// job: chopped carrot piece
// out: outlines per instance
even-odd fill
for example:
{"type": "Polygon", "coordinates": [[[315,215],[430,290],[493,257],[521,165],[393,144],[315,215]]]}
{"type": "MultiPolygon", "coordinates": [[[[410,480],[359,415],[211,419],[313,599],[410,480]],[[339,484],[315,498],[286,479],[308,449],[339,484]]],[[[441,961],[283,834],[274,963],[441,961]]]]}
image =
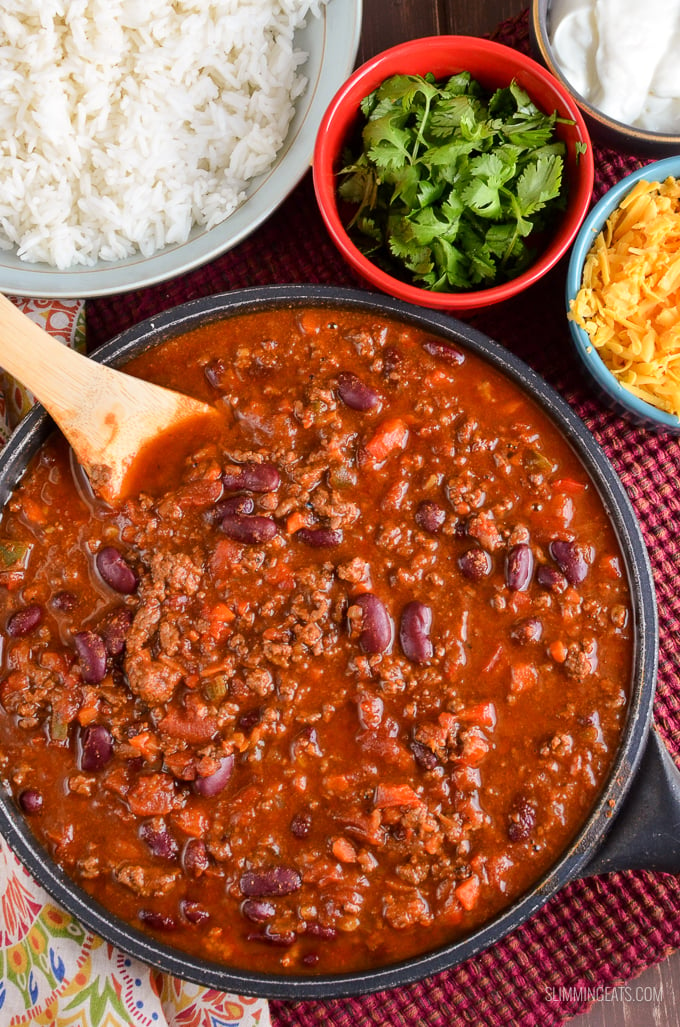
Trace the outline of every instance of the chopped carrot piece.
{"type": "Polygon", "coordinates": [[[568,653],[567,647],[563,641],[557,640],[548,647],[549,656],[557,663],[564,663],[567,657],[568,653]]]}
{"type": "Polygon", "coordinates": [[[156,735],[148,731],[144,731],[129,738],[129,743],[134,749],[138,750],[143,757],[152,762],[157,756],[160,751],[160,746],[159,741],[156,735]]]}
{"type": "Polygon", "coordinates": [[[357,861],[357,853],[355,848],[349,840],[343,837],[337,837],[332,840],[331,850],[336,859],[344,863],[352,863],[357,861]]]}
{"type": "Polygon", "coordinates": [[[405,421],[399,418],[393,418],[384,421],[378,426],[375,432],[365,445],[365,450],[374,462],[381,463],[396,449],[403,449],[407,441],[409,429],[405,421]]]}
{"type": "Polygon", "coordinates": [[[480,884],[479,880],[475,875],[471,875],[459,884],[455,889],[455,893],[459,901],[465,910],[469,911],[473,909],[479,900],[480,892],[480,884]]]}
{"type": "Polygon", "coordinates": [[[86,726],[94,721],[98,715],[99,710],[96,701],[93,704],[84,706],[80,708],[77,714],[77,719],[81,726],[86,726]]]}
{"type": "Polygon", "coordinates": [[[229,623],[235,619],[235,613],[224,603],[218,602],[207,611],[208,618],[213,621],[220,621],[229,623]]]}
{"type": "Polygon", "coordinates": [[[301,511],[295,511],[286,519],[286,529],[289,534],[293,534],[301,528],[306,527],[309,522],[308,516],[301,511]]]}

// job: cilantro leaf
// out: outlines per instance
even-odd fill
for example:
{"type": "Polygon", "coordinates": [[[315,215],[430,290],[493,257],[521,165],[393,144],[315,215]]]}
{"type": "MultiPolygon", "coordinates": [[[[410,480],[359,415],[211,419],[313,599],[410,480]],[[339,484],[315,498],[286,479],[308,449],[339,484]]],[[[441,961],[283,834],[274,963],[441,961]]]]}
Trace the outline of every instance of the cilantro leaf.
{"type": "Polygon", "coordinates": [[[556,136],[557,115],[542,113],[516,81],[490,94],[465,71],[439,82],[433,76],[395,75],[387,79],[360,103],[363,122],[360,145],[348,154],[338,178],[338,197],[355,210],[347,225],[354,242],[371,259],[392,274],[436,291],[460,291],[492,285],[520,274],[533,258],[531,236],[550,228],[551,218],[564,207],[566,194],[564,179],[565,146],[556,136]]]}

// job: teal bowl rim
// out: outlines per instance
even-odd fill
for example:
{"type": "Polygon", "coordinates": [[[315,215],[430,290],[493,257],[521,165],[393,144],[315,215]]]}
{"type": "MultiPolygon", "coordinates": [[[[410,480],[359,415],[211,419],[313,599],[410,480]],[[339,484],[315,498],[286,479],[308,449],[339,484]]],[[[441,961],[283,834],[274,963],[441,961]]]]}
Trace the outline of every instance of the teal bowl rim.
{"type": "MultiPolygon", "coordinates": [[[[591,210],[584,221],[573,244],[567,269],[566,286],[566,309],[569,314],[571,299],[575,298],[581,286],[583,267],[588,253],[595,239],[609,217],[636,183],[641,179],[664,181],[668,176],[680,178],[680,154],[651,162],[628,174],[606,192],[591,210]]],[[[587,332],[568,318],[569,329],[578,354],[597,384],[614,402],[618,407],[628,412],[637,423],[680,433],[680,416],[666,412],[638,398],[617,381],[593,346],[587,332]]]]}

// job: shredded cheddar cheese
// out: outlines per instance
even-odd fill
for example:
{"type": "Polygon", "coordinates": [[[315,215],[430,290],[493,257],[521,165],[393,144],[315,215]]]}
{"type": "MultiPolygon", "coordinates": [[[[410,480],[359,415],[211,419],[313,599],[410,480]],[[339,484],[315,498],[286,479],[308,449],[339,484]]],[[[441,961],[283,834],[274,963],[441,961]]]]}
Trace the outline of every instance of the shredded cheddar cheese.
{"type": "Polygon", "coordinates": [[[680,181],[670,177],[662,183],[640,180],[612,214],[596,239],[585,261],[581,287],[575,299],[571,301],[569,316],[584,329],[605,363],[624,387],[641,399],[667,412],[680,414],[680,181]]]}

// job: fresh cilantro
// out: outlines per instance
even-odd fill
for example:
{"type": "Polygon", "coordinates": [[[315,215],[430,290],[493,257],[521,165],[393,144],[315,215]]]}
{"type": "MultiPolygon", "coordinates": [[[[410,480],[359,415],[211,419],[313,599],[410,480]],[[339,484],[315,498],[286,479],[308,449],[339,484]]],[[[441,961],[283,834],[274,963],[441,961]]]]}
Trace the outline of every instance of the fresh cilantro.
{"type": "Polygon", "coordinates": [[[565,145],[556,138],[557,116],[543,114],[516,82],[489,95],[466,71],[439,82],[432,76],[394,75],[361,102],[363,122],[359,146],[347,154],[339,177],[338,196],[352,210],[346,226],[357,246],[371,259],[392,274],[438,292],[485,288],[518,276],[535,258],[538,245],[567,201],[564,175],[565,145]]]}

